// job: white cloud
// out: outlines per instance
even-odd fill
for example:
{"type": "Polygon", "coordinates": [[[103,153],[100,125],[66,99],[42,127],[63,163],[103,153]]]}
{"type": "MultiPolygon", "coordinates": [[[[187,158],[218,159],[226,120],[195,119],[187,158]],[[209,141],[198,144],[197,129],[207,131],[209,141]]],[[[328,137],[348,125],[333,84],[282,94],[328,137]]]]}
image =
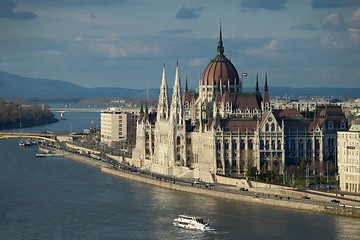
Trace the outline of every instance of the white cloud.
{"type": "Polygon", "coordinates": [[[343,20],[342,15],[339,13],[331,13],[322,19],[322,21],[321,21],[324,28],[330,28],[337,29],[342,28],[344,23],[343,20]]]}
{"type": "Polygon", "coordinates": [[[193,58],[193,60],[192,58],[188,64],[189,66],[193,67],[204,66],[206,63],[207,65],[208,59],[200,58],[193,58]]]}
{"type": "Polygon", "coordinates": [[[360,28],[360,8],[358,8],[349,18],[349,25],[352,27],[356,28],[360,28]]]}

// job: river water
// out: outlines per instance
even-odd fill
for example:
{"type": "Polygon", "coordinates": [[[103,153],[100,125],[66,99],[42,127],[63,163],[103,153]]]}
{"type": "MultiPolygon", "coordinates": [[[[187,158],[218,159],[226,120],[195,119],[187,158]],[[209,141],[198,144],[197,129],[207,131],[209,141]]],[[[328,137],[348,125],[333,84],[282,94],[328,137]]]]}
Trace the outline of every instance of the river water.
{"type": "MultiPolygon", "coordinates": [[[[36,158],[37,147],[18,148],[19,139],[0,140],[0,239],[10,240],[84,239],[229,239],[360,239],[360,219],[291,210],[238,202],[174,191],[110,176],[102,173],[98,170],[60,157],[44,158],[36,158]],[[173,227],[172,220],[179,214],[187,214],[205,216],[216,227],[216,231],[205,233],[189,231],[173,227]]],[[[100,113],[66,113],[66,119],[50,125],[25,129],[21,131],[49,131],[66,133],[81,130],[100,123],[100,113]]]]}

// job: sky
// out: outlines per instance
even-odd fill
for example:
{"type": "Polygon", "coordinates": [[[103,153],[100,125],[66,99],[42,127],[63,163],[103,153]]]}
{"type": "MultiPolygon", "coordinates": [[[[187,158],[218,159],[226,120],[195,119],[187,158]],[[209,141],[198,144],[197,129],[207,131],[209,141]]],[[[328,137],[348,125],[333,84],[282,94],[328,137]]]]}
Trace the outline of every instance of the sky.
{"type": "Polygon", "coordinates": [[[165,62],[167,80],[169,87],[173,86],[177,61],[182,84],[187,79],[189,88],[197,88],[202,73],[209,62],[216,54],[220,25],[221,25],[225,53],[240,73],[247,72],[248,76],[243,79],[245,88],[255,86],[256,74],[259,74],[259,82],[262,86],[266,72],[269,86],[302,87],[360,87],[360,0],[171,0],[0,0],[0,71],[28,77],[62,80],[86,87],[118,87],[139,89],[150,88],[160,88],[163,66],[165,62]]]}

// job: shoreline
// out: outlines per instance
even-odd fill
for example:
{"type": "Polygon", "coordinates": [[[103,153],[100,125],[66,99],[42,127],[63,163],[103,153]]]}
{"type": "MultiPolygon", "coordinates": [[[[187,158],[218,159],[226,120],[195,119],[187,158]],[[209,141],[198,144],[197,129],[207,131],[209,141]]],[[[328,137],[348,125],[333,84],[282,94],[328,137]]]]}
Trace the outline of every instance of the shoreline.
{"type": "MultiPolygon", "coordinates": [[[[292,197],[279,197],[273,198],[263,197],[266,193],[252,195],[248,195],[232,192],[227,188],[223,186],[217,186],[210,188],[202,188],[202,186],[194,186],[188,183],[171,181],[144,175],[140,173],[116,169],[111,164],[74,153],[69,152],[65,150],[40,146],[39,147],[39,151],[46,152],[50,150],[56,153],[61,153],[66,158],[98,169],[102,172],[113,176],[148,184],[169,189],[208,196],[243,202],[259,204],[266,206],[273,206],[296,210],[321,213],[360,218],[360,204],[357,205],[357,208],[351,207],[341,207],[337,205],[330,206],[325,204],[325,202],[302,202],[294,200],[292,197]]],[[[311,195],[314,193],[307,192],[303,195],[311,195]]],[[[253,189],[256,191],[260,189],[253,189]]],[[[286,196],[283,193],[282,196],[286,196]]]]}

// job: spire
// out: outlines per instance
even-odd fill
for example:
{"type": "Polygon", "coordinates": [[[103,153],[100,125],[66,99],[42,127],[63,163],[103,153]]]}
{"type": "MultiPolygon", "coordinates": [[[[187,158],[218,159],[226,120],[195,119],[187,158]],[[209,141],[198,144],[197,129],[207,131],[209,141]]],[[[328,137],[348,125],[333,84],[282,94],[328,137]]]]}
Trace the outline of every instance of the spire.
{"type": "Polygon", "coordinates": [[[165,63],[164,64],[162,74],[162,81],[160,89],[160,93],[158,102],[157,115],[157,120],[164,119],[168,119],[169,115],[169,105],[168,88],[166,80],[165,63]]]}
{"type": "Polygon", "coordinates": [[[183,101],[184,103],[186,102],[190,102],[191,100],[188,90],[188,86],[187,77],[186,75],[185,85],[185,89],[183,97],[183,101]]]}
{"type": "Polygon", "coordinates": [[[266,72],[265,79],[265,87],[264,91],[267,92],[268,90],[267,76],[267,74],[266,72]]]}
{"type": "Polygon", "coordinates": [[[256,90],[255,88],[256,94],[259,94],[260,93],[258,81],[258,74],[257,72],[256,79],[256,90]]]}
{"type": "Polygon", "coordinates": [[[173,123],[178,124],[183,124],[183,110],[181,92],[181,87],[179,73],[178,61],[177,63],[175,77],[175,82],[174,82],[172,99],[171,103],[170,114],[170,119],[173,123]]]}
{"type": "Polygon", "coordinates": [[[264,110],[270,110],[270,102],[268,90],[267,74],[266,72],[265,79],[264,95],[263,102],[264,100],[264,110]]]}
{"type": "Polygon", "coordinates": [[[220,26],[219,39],[218,43],[217,52],[218,54],[223,55],[224,51],[223,43],[222,39],[222,35],[221,22],[221,18],[220,21],[220,26]]]}

